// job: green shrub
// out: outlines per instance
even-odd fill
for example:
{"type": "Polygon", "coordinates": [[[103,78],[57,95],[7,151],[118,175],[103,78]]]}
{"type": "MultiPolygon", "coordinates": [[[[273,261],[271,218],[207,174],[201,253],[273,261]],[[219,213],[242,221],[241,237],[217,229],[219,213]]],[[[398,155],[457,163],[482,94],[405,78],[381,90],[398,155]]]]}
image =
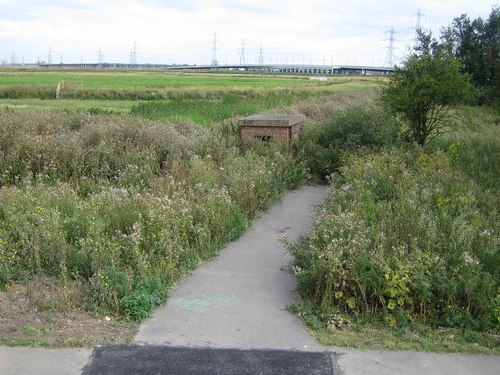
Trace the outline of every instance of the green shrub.
{"type": "Polygon", "coordinates": [[[303,142],[304,153],[308,159],[308,164],[312,173],[323,178],[339,170],[343,164],[348,154],[361,148],[366,148],[374,150],[387,146],[394,146],[398,140],[398,126],[395,120],[379,109],[375,107],[357,105],[349,107],[342,111],[332,112],[310,131],[306,130],[303,142]]]}
{"type": "Polygon", "coordinates": [[[125,296],[120,302],[122,310],[126,317],[132,320],[136,321],[140,321],[145,319],[150,316],[151,312],[155,305],[153,296],[144,291],[135,291],[129,295],[125,296]]]}
{"type": "Polygon", "coordinates": [[[159,305],[164,302],[167,297],[167,289],[162,284],[159,278],[155,277],[149,277],[151,278],[141,279],[136,283],[133,292],[125,296],[120,301],[120,307],[125,316],[131,320],[140,321],[149,317],[154,307],[159,305]]]}
{"type": "Polygon", "coordinates": [[[342,175],[333,179],[330,199],[320,210],[314,229],[307,239],[291,247],[296,259],[294,264],[302,293],[323,309],[339,309],[344,312],[382,314],[391,325],[398,326],[412,320],[433,325],[457,327],[479,330],[499,330],[497,294],[500,286],[498,247],[498,222],[495,211],[485,210],[482,203],[490,199],[488,190],[483,190],[458,169],[448,155],[439,151],[430,154],[420,150],[393,150],[371,154],[352,156],[341,170],[342,175]]]}
{"type": "Polygon", "coordinates": [[[344,150],[355,150],[360,147],[367,147],[376,149],[385,146],[394,144],[398,136],[398,127],[396,122],[390,118],[387,114],[376,107],[352,106],[346,109],[321,126],[318,138],[318,143],[324,147],[328,147],[332,146],[344,150]]]}

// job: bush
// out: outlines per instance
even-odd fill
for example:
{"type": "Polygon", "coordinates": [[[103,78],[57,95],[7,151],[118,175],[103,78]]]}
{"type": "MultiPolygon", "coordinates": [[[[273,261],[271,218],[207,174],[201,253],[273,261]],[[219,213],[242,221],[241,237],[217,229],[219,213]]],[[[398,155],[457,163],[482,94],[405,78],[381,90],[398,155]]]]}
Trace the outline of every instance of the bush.
{"type": "Polygon", "coordinates": [[[400,118],[406,124],[405,139],[423,146],[430,140],[441,134],[449,125],[450,110],[471,101],[474,96],[474,89],[469,76],[461,72],[463,62],[446,52],[441,48],[435,47],[437,41],[431,42],[431,36],[418,29],[417,34],[419,44],[415,47],[422,53],[409,56],[403,63],[402,67],[396,67],[383,88],[380,100],[389,111],[400,118]]]}
{"type": "Polygon", "coordinates": [[[122,310],[126,317],[132,320],[137,321],[141,321],[149,317],[153,308],[155,307],[154,296],[145,291],[135,291],[123,298],[120,302],[122,310]]]}
{"type": "Polygon", "coordinates": [[[166,300],[168,294],[167,290],[158,277],[152,277],[144,279],[139,279],[134,288],[133,292],[123,297],[120,301],[120,307],[125,316],[130,319],[136,321],[140,321],[149,317],[154,307],[158,306],[166,300]]]}
{"type": "Polygon", "coordinates": [[[348,154],[361,148],[376,150],[386,146],[391,146],[397,143],[399,130],[396,121],[376,107],[352,106],[340,112],[333,112],[309,132],[306,129],[302,146],[305,154],[308,159],[308,165],[312,173],[318,175],[323,178],[339,170],[348,154]]]}
{"type": "Polygon", "coordinates": [[[385,151],[375,154],[352,156],[341,170],[342,176],[334,177],[329,201],[320,209],[315,227],[309,237],[291,248],[296,258],[294,265],[298,275],[300,289],[307,299],[312,300],[323,309],[339,309],[344,312],[382,314],[391,325],[398,325],[403,320],[416,320],[426,324],[484,330],[499,330],[498,293],[500,289],[498,246],[498,222],[493,211],[481,209],[482,203],[490,199],[488,191],[484,191],[453,166],[449,156],[442,152],[427,153],[418,149],[385,151]]]}

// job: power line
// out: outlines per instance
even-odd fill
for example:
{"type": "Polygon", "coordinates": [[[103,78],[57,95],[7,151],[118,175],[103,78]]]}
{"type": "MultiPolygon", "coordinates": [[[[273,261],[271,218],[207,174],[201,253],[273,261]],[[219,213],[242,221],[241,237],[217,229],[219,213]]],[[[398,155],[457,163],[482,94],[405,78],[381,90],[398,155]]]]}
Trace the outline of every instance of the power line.
{"type": "Polygon", "coordinates": [[[264,57],[262,45],[260,45],[259,52],[258,61],[258,65],[264,65],[264,57]]]}
{"type": "Polygon", "coordinates": [[[414,16],[416,17],[416,22],[415,29],[416,31],[421,29],[422,27],[422,18],[424,18],[426,22],[426,15],[422,14],[420,9],[419,8],[418,12],[412,15],[412,21],[414,16]]]}
{"type": "Polygon", "coordinates": [[[133,49],[131,52],[130,57],[130,64],[132,65],[136,65],[137,63],[137,55],[136,42],[134,42],[133,49]]]}
{"type": "Polygon", "coordinates": [[[101,49],[102,48],[99,48],[98,55],[98,64],[103,64],[104,62],[104,58],[103,53],[101,49]]]}
{"type": "Polygon", "coordinates": [[[413,37],[410,41],[410,49],[412,49],[412,47],[417,45],[418,39],[418,33],[425,30],[426,29],[422,27],[422,20],[423,18],[425,23],[426,19],[426,15],[422,14],[421,10],[419,9],[417,13],[412,14],[412,22],[415,17],[415,26],[409,29],[409,31],[413,30],[414,34],[414,39],[413,37]]]}
{"type": "Polygon", "coordinates": [[[245,42],[246,41],[242,40],[240,52],[240,60],[239,64],[242,65],[246,65],[245,52],[245,42]]]}
{"type": "Polygon", "coordinates": [[[217,35],[215,31],[213,34],[212,53],[212,60],[211,65],[214,66],[218,66],[219,64],[217,58],[217,35]]]}
{"type": "Polygon", "coordinates": [[[389,44],[387,51],[387,55],[384,64],[384,66],[391,67],[393,67],[395,58],[394,51],[395,50],[394,43],[395,39],[394,36],[395,32],[393,27],[391,25],[391,29],[388,31],[386,31],[386,33],[390,33],[389,44]]]}

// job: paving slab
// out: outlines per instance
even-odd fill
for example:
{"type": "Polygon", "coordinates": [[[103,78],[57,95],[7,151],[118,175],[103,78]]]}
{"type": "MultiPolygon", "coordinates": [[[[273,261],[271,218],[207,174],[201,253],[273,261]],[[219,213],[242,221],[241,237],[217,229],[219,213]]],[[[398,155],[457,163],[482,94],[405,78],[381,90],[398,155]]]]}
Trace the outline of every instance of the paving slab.
{"type": "Polygon", "coordinates": [[[34,348],[0,347],[0,375],[76,375],[81,374],[83,368],[86,364],[92,352],[92,349],[54,349],[34,348]]]}
{"type": "Polygon", "coordinates": [[[410,375],[496,375],[500,374],[500,356],[490,355],[480,355],[454,354],[435,353],[408,351],[388,351],[339,349],[340,356],[337,365],[343,370],[342,375],[383,375],[387,374],[410,375]]]}

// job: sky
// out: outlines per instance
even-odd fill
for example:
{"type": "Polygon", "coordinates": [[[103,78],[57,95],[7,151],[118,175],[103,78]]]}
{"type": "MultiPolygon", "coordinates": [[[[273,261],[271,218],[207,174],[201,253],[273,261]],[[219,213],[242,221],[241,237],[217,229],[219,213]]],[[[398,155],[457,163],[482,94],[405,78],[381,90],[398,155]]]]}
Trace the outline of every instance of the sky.
{"type": "Polygon", "coordinates": [[[0,62],[30,63],[40,61],[48,62],[50,49],[52,63],[97,62],[101,53],[103,61],[129,63],[135,45],[137,63],[194,64],[210,64],[213,57],[215,33],[216,57],[219,64],[257,63],[261,55],[264,63],[296,64],[369,65],[384,66],[388,63],[391,28],[393,28],[393,63],[407,56],[418,18],[422,26],[437,35],[441,27],[450,24],[455,17],[466,14],[472,19],[488,17],[495,2],[484,0],[380,0],[376,1],[356,0],[343,1],[335,0],[153,0],[0,0],[0,62]]]}

